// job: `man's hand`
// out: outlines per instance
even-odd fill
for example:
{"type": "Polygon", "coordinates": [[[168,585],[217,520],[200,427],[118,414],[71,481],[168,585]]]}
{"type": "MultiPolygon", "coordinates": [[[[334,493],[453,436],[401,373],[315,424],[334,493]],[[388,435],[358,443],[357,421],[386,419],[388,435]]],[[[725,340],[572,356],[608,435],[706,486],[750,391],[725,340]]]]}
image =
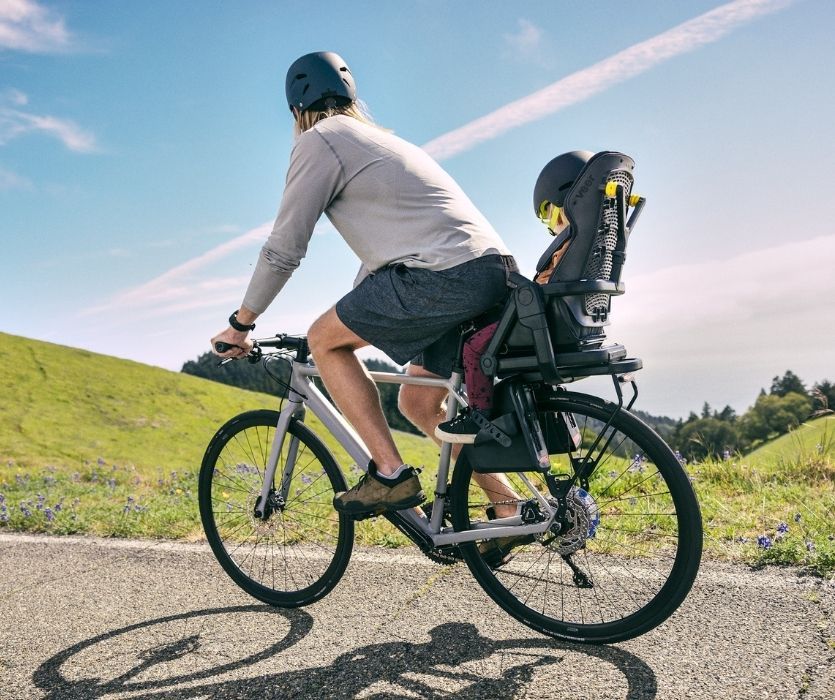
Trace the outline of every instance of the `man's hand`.
{"type": "Polygon", "coordinates": [[[253,347],[253,343],[249,339],[249,332],[242,332],[227,326],[226,329],[211,339],[211,349],[214,354],[223,358],[236,358],[245,357],[253,347]],[[215,343],[219,341],[235,346],[224,353],[219,353],[215,348],[215,343]]]}

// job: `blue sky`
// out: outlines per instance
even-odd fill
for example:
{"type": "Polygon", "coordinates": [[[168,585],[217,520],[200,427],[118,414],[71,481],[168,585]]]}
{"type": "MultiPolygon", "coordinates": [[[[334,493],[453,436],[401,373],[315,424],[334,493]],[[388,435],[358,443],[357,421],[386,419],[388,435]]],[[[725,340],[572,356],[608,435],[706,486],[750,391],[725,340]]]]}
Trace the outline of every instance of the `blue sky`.
{"type": "MultiPolygon", "coordinates": [[[[791,368],[808,382],[835,377],[835,235],[831,222],[835,64],[835,5],[824,0],[749,0],[664,3],[435,1],[330,3],[250,2],[47,2],[0,0],[0,294],[4,308],[0,330],[174,368],[203,351],[242,297],[255,257],[278,206],[293,135],[283,92],[285,69],[299,54],[332,49],[345,56],[377,121],[436,155],[504,237],[526,271],[549,242],[532,214],[531,191],[540,168],[557,153],[577,148],[623,150],[637,161],[637,188],[649,202],[631,243],[625,275],[628,293],[615,301],[610,337],[643,359],[640,408],[680,416],[707,401],[744,410],[773,376],[791,368]]],[[[260,322],[258,332],[301,332],[349,288],[358,264],[332,227],[319,227],[303,265],[260,322]]]]}

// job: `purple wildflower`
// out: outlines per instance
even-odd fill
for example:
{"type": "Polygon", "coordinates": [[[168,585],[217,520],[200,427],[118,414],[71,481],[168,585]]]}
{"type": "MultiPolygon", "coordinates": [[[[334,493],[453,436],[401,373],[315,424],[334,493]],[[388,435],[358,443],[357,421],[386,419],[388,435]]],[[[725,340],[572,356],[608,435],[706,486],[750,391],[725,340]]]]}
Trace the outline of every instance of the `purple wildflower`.
{"type": "Polygon", "coordinates": [[[722,457],[724,461],[730,460],[731,456],[730,451],[726,449],[723,452],[722,457]]]}
{"type": "Polygon", "coordinates": [[[801,518],[801,514],[800,513],[796,513],[794,516],[794,522],[800,522],[801,518]]]}
{"type": "Polygon", "coordinates": [[[5,502],[5,498],[4,494],[0,493],[0,504],[2,504],[5,502]]]}
{"type": "Polygon", "coordinates": [[[101,466],[105,465],[105,461],[102,457],[98,457],[97,462],[98,465],[101,466]]]}
{"type": "Polygon", "coordinates": [[[773,543],[771,538],[766,535],[760,535],[757,539],[757,543],[760,548],[767,549],[771,548],[773,543]]]}
{"type": "Polygon", "coordinates": [[[63,503],[64,502],[60,501],[55,504],[53,508],[56,513],[61,511],[63,508],[63,503]]]}
{"type": "Polygon", "coordinates": [[[781,534],[782,535],[786,534],[789,530],[789,526],[784,522],[780,522],[777,527],[776,529],[777,533],[781,534]]]}
{"type": "Polygon", "coordinates": [[[8,523],[9,519],[7,508],[5,505],[0,505],[0,523],[8,523]]]}
{"type": "Polygon", "coordinates": [[[301,475],[301,480],[304,484],[308,484],[312,483],[312,479],[309,475],[305,474],[301,475]]]}
{"type": "Polygon", "coordinates": [[[47,522],[52,522],[56,516],[51,508],[47,507],[44,512],[47,522]]]}
{"type": "Polygon", "coordinates": [[[20,510],[24,517],[25,518],[31,517],[32,513],[28,506],[24,501],[20,505],[20,510]]]}
{"type": "Polygon", "coordinates": [[[111,489],[115,489],[117,483],[115,478],[111,478],[107,480],[107,486],[111,488],[111,489]]]}
{"type": "Polygon", "coordinates": [[[808,552],[813,552],[815,548],[814,542],[810,541],[812,540],[807,540],[805,543],[806,548],[808,552]]]}

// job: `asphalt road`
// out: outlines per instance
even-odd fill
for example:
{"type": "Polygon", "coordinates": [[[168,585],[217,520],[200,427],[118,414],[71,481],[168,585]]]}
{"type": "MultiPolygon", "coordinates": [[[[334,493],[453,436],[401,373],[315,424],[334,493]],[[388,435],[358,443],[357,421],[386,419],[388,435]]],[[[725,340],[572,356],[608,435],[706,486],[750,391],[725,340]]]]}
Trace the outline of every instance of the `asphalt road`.
{"type": "Polygon", "coordinates": [[[718,563],[704,564],[694,589],[680,610],[665,624],[639,639],[602,648],[560,643],[526,629],[497,608],[475,584],[464,565],[441,567],[408,550],[356,550],[344,579],[328,597],[307,609],[281,610],[259,604],[237,588],[216,563],[205,545],[42,537],[2,534],[0,538],[0,698],[350,698],[450,697],[459,698],[753,698],[832,698],[835,694],[835,651],[827,641],[835,638],[835,586],[779,568],[759,571],[718,563]]]}

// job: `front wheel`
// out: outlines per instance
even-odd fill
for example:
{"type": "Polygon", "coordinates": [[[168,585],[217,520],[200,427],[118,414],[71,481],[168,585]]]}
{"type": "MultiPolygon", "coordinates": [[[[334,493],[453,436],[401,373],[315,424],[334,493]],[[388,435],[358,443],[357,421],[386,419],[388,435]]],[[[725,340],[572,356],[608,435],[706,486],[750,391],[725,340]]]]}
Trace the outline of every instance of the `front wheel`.
{"type": "Polygon", "coordinates": [[[211,441],[204,456],[199,477],[199,506],[204,531],[214,554],[223,568],[237,584],[255,598],[274,606],[293,607],[310,604],[326,595],[342,577],[350,557],[354,534],[353,520],[335,511],[332,504],[334,493],[347,488],[343,477],[330,453],[318,438],[302,423],[292,419],[282,446],[268,500],[260,517],[256,510],[279,416],[277,411],[261,410],[241,414],[222,426],[211,441]]]}
{"type": "MultiPolygon", "coordinates": [[[[627,411],[595,397],[558,391],[537,402],[538,412],[553,411],[574,422],[577,447],[567,452],[550,454],[551,472],[561,484],[572,484],[565,497],[565,515],[542,535],[522,537],[510,545],[504,540],[460,544],[460,549],[475,579],[498,604],[521,622],[545,634],[578,642],[609,643],[636,637],[663,622],[682,603],[695,578],[701,557],[702,527],[698,504],[685,471],[665,442],[649,427],[627,411]],[[506,547],[497,558],[495,544],[506,547]]],[[[545,514],[533,505],[537,491],[555,508],[558,504],[542,473],[535,471],[485,476],[507,481],[490,489],[492,502],[472,479],[472,467],[466,459],[458,459],[451,486],[454,529],[461,531],[487,520],[488,507],[521,502],[528,518],[544,520],[545,514]]]]}

